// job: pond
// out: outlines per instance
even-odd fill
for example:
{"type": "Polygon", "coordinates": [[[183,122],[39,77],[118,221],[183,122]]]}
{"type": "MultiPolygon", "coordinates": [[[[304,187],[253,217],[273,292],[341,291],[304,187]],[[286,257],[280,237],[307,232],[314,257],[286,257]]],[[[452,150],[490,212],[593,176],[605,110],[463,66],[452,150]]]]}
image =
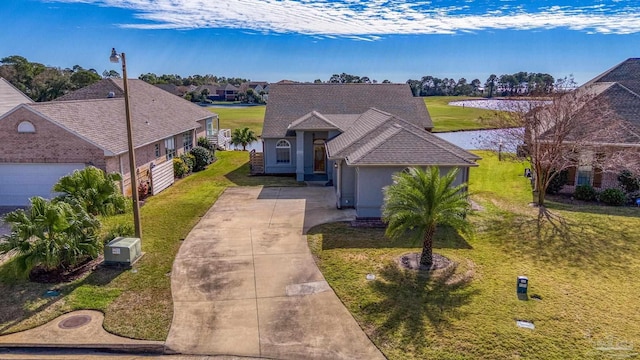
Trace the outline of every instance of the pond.
{"type": "MultiPolygon", "coordinates": [[[[261,140],[259,140],[251,143],[246,146],[246,150],[249,151],[254,150],[257,152],[263,152],[263,144],[261,140]]],[[[241,146],[230,145],[230,150],[242,150],[242,146],[240,145],[241,146]]]]}
{"type": "Polygon", "coordinates": [[[550,101],[540,100],[523,100],[501,99],[479,99],[475,100],[465,100],[448,102],[448,105],[455,106],[476,108],[492,110],[513,111],[521,111],[519,110],[527,111],[534,107],[545,105],[550,103],[550,101]]]}
{"type": "Polygon", "coordinates": [[[523,128],[517,128],[515,129],[499,129],[477,130],[435,133],[433,134],[453,144],[466,150],[498,150],[500,142],[502,142],[503,150],[507,152],[516,152],[517,142],[516,140],[522,136],[523,128]]]}
{"type": "Polygon", "coordinates": [[[240,104],[236,103],[226,104],[218,104],[220,103],[212,104],[205,104],[199,103],[198,105],[202,107],[217,108],[223,108],[234,109],[251,107],[258,106],[263,106],[265,105],[257,104],[240,104]]]}

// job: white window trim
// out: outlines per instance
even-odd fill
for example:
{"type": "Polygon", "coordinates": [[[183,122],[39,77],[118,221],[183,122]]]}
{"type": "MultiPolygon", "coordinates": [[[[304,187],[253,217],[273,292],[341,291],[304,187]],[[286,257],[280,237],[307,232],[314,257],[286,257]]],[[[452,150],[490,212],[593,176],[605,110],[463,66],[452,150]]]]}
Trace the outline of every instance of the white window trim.
{"type": "Polygon", "coordinates": [[[170,137],[165,139],[165,155],[167,160],[169,160],[175,157],[176,152],[175,145],[175,141],[174,137],[170,137]]]}
{"type": "Polygon", "coordinates": [[[182,134],[183,142],[183,149],[185,153],[190,151],[193,147],[193,132],[194,131],[190,130],[182,134]]]}
{"type": "Polygon", "coordinates": [[[285,139],[281,139],[279,140],[278,140],[275,147],[276,149],[276,164],[283,164],[281,165],[291,164],[291,145],[289,141],[285,139]],[[279,150],[287,150],[288,154],[286,161],[284,160],[281,161],[279,158],[279,150]]]}

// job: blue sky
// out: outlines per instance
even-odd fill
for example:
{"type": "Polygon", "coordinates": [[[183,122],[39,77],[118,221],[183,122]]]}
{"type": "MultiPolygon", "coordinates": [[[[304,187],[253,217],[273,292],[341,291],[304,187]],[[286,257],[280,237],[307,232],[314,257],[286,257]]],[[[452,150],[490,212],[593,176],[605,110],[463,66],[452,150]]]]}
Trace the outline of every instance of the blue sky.
{"type": "Polygon", "coordinates": [[[584,82],[629,57],[640,57],[640,7],[635,0],[566,1],[466,0],[210,0],[1,0],[0,7],[5,31],[0,32],[0,56],[21,55],[30,60],[53,66],[70,67],[76,64],[99,71],[116,68],[107,60],[112,47],[127,54],[129,77],[136,77],[142,73],[205,74],[240,77],[273,82],[285,79],[300,81],[327,80],[332,74],[345,72],[374,79],[401,82],[426,75],[485,80],[492,73],[501,74],[521,71],[546,72],[558,77],[573,74],[578,82],[584,82]]]}

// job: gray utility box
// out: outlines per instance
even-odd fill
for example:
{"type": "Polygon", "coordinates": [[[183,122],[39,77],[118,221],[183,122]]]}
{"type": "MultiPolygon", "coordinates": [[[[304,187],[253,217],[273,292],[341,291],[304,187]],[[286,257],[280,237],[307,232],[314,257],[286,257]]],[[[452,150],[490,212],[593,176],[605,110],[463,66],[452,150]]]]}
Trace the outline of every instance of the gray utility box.
{"type": "Polygon", "coordinates": [[[131,266],[141,255],[141,243],[139,238],[131,238],[117,237],[104,246],[104,262],[108,265],[118,265],[131,266]]]}

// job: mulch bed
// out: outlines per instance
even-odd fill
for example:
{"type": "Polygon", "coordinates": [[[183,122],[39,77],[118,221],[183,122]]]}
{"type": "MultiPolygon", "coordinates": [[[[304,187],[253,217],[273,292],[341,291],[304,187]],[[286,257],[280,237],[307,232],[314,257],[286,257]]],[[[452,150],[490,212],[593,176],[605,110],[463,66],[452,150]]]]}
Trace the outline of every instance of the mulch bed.
{"type": "Polygon", "coordinates": [[[88,273],[96,269],[103,261],[103,256],[101,255],[95,259],[87,259],[73,268],[63,269],[57,269],[48,271],[42,268],[36,268],[32,270],[29,276],[30,281],[41,283],[60,283],[71,282],[84,276],[88,273]]]}
{"type": "Polygon", "coordinates": [[[433,271],[446,269],[452,266],[456,263],[439,254],[434,253],[432,256],[432,264],[430,268],[420,265],[420,259],[421,253],[409,253],[403,255],[398,258],[398,262],[401,267],[408,270],[429,271],[433,271]]]}

